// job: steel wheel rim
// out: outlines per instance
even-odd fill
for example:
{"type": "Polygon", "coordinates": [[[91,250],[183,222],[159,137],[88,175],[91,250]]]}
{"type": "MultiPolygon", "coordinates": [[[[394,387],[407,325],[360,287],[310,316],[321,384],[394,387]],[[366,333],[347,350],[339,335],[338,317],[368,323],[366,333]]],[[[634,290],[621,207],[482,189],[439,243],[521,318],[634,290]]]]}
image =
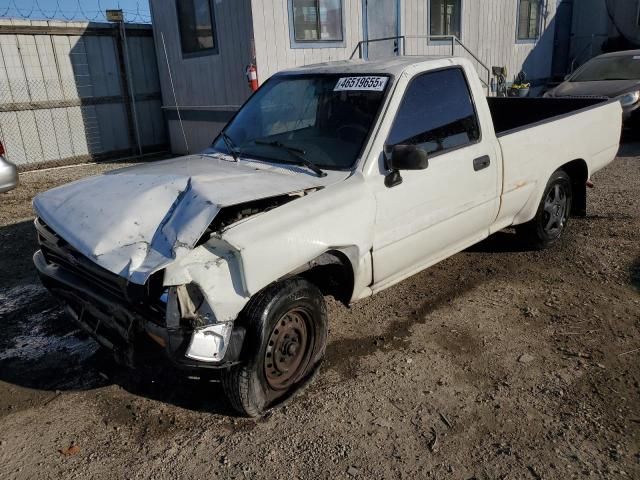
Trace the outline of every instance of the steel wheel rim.
{"type": "Polygon", "coordinates": [[[560,234],[566,221],[568,206],[568,196],[566,190],[562,185],[558,183],[551,188],[545,197],[543,222],[544,226],[544,231],[550,236],[554,237],[560,234]]]}
{"type": "Polygon", "coordinates": [[[270,333],[264,357],[264,371],[267,382],[272,389],[277,390],[287,389],[299,378],[300,374],[305,370],[310,356],[313,339],[313,325],[310,314],[301,308],[295,308],[284,314],[278,321],[270,333]]]}

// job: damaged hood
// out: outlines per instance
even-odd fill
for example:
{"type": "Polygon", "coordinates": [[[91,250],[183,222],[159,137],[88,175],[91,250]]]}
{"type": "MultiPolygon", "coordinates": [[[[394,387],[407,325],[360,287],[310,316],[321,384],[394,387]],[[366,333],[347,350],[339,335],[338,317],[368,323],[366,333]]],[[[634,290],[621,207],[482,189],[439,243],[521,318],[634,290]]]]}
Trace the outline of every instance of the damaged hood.
{"type": "Polygon", "coordinates": [[[350,172],[327,171],[328,175],[321,179],[302,167],[265,164],[257,161],[230,162],[228,156],[220,154],[203,155],[190,156],[128,168],[81,180],[40,194],[34,199],[34,208],[38,216],[61,237],[77,250],[107,270],[129,279],[133,283],[144,284],[151,274],[167,265],[193,248],[220,210],[224,207],[328,185],[345,179],[350,172]]]}

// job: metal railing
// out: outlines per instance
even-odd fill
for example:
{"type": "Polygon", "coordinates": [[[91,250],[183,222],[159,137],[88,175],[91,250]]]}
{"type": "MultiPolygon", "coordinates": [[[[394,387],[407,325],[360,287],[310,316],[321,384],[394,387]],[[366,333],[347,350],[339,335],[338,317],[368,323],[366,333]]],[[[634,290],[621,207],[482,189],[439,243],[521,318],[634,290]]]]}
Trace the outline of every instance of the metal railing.
{"type": "Polygon", "coordinates": [[[451,56],[455,56],[455,52],[456,46],[461,47],[478,65],[486,74],[486,82],[483,75],[479,74],[480,81],[489,89],[491,82],[491,69],[483,62],[465,45],[455,36],[451,35],[408,36],[402,35],[396,36],[365,40],[359,41],[349,58],[353,59],[356,54],[362,59],[368,56],[368,48],[369,44],[374,43],[394,41],[394,54],[404,56],[415,56],[419,54],[407,54],[406,49],[406,43],[407,39],[414,40],[426,40],[427,47],[434,46],[440,46],[450,44],[451,48],[451,56]]]}
{"type": "Polygon", "coordinates": [[[405,56],[405,36],[394,36],[390,37],[387,37],[375,39],[359,41],[349,58],[349,59],[353,59],[357,51],[361,60],[366,56],[366,52],[367,48],[370,43],[374,43],[395,40],[394,49],[397,55],[398,53],[398,46],[397,41],[401,40],[402,47],[402,51],[401,55],[405,56]],[[365,49],[362,47],[365,46],[365,49]]]}

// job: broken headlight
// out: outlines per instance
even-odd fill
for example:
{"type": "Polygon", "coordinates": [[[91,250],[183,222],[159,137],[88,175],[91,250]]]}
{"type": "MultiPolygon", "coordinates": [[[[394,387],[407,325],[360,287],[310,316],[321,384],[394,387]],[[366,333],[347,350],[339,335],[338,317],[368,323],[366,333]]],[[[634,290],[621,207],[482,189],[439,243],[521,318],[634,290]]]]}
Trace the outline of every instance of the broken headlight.
{"type": "Polygon", "coordinates": [[[178,328],[185,327],[191,329],[195,329],[207,326],[216,322],[216,317],[197,284],[190,284],[177,286],[168,288],[161,297],[161,301],[166,298],[167,311],[166,316],[166,322],[167,328],[178,328]]]}
{"type": "Polygon", "coordinates": [[[188,358],[204,362],[218,362],[222,360],[227,348],[233,328],[233,322],[218,323],[214,314],[199,287],[195,283],[168,288],[161,298],[166,298],[167,309],[166,322],[168,330],[184,328],[191,331],[191,339],[184,356],[188,358]]]}

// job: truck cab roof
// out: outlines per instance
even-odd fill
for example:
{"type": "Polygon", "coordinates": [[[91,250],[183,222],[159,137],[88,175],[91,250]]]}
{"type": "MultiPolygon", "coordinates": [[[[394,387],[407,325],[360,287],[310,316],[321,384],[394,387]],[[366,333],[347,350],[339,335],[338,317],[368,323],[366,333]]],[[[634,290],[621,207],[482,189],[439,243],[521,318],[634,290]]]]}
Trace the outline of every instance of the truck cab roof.
{"type": "Polygon", "coordinates": [[[276,75],[315,74],[368,74],[381,73],[395,75],[399,75],[409,67],[425,64],[432,63],[434,68],[440,67],[443,60],[450,59],[452,64],[459,64],[465,59],[449,56],[400,56],[381,59],[371,60],[363,60],[359,59],[328,62],[303,66],[281,71],[276,75]]]}

